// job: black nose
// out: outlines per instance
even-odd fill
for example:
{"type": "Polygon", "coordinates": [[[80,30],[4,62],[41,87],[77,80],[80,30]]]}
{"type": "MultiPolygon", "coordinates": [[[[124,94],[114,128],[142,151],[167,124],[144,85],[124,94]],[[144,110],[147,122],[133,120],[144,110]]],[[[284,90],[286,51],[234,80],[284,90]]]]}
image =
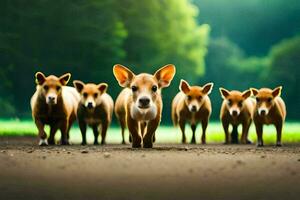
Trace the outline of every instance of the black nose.
{"type": "Polygon", "coordinates": [[[237,116],[238,112],[237,111],[233,111],[232,114],[233,116],[237,116]]]}
{"type": "Polygon", "coordinates": [[[89,109],[93,108],[93,105],[90,101],[87,106],[89,109]]]}
{"type": "Polygon", "coordinates": [[[49,96],[48,99],[50,101],[54,101],[55,99],[55,97],[53,97],[49,96]]]}
{"type": "Polygon", "coordinates": [[[141,98],[139,100],[139,104],[143,107],[145,107],[149,105],[150,101],[150,99],[146,97],[141,98]]]}
{"type": "Polygon", "coordinates": [[[265,109],[264,111],[263,109],[261,112],[261,115],[265,115],[266,113],[265,109]]]}
{"type": "Polygon", "coordinates": [[[197,110],[196,106],[192,106],[191,110],[192,112],[196,112],[197,110]]]}

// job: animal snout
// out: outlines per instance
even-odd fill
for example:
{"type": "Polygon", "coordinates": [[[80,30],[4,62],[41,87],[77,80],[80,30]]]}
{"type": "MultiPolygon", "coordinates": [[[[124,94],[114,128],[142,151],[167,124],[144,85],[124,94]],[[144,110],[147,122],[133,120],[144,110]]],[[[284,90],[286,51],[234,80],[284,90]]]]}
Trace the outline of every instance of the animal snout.
{"type": "Polygon", "coordinates": [[[87,107],[90,109],[94,108],[93,107],[93,103],[92,102],[88,102],[87,107]]]}
{"type": "Polygon", "coordinates": [[[144,108],[148,107],[150,103],[150,99],[147,97],[143,97],[139,99],[139,103],[140,107],[144,108]]]}
{"type": "Polygon", "coordinates": [[[196,112],[197,110],[197,108],[194,104],[191,108],[192,113],[193,112],[196,112]]]}
{"type": "Polygon", "coordinates": [[[235,110],[233,110],[232,113],[233,116],[237,116],[238,114],[239,113],[235,110]]]}
{"type": "Polygon", "coordinates": [[[54,96],[48,96],[47,101],[48,104],[55,104],[56,102],[56,97],[54,96]]]}

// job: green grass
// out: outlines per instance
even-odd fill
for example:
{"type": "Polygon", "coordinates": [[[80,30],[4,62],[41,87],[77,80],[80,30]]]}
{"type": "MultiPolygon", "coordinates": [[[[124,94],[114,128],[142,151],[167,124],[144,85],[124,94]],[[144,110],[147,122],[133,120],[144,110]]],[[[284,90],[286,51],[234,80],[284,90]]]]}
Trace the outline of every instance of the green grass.
{"type": "MultiPolygon", "coordinates": [[[[33,122],[30,120],[21,121],[17,120],[0,120],[0,136],[16,136],[37,135],[37,130],[33,122]]],[[[160,126],[156,133],[157,141],[159,143],[180,143],[181,139],[181,133],[179,128],[175,128],[170,126],[160,126]]],[[[300,142],[300,123],[296,122],[287,122],[284,126],[282,138],[283,143],[293,143],[300,142]]],[[[211,122],[208,127],[207,132],[207,142],[215,143],[224,142],[224,133],[220,123],[218,122],[211,122]]],[[[121,143],[121,135],[119,127],[115,126],[110,128],[107,135],[107,143],[121,143]]],[[[276,131],[274,126],[264,126],[264,133],[263,137],[266,144],[274,144],[276,139],[276,131]]],[[[76,125],[71,130],[70,138],[73,143],[80,143],[81,139],[80,131],[76,125]]],[[[255,143],[256,139],[255,128],[253,124],[250,129],[249,139],[255,143]]],[[[202,127],[198,126],[196,137],[197,142],[199,143],[200,139],[201,132],[201,128],[202,127]]],[[[93,134],[89,128],[87,135],[89,143],[93,141],[93,134]]],[[[191,138],[191,130],[187,125],[186,129],[188,142],[191,138]]],[[[128,131],[126,131],[126,139],[128,142],[128,131]]],[[[58,140],[61,134],[56,134],[58,140]]],[[[239,132],[241,132],[241,127],[239,127],[239,132]]],[[[46,129],[48,133],[48,126],[46,129]]]]}

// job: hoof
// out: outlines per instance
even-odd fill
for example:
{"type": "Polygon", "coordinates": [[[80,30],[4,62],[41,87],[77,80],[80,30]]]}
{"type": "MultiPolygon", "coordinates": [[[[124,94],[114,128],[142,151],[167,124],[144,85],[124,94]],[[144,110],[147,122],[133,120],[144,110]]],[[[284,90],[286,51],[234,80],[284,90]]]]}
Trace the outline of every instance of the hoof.
{"type": "Polygon", "coordinates": [[[94,145],[99,145],[99,142],[98,141],[94,141],[94,145]]]}
{"type": "Polygon", "coordinates": [[[257,143],[257,147],[263,147],[264,146],[263,143],[257,143]]]}
{"type": "Polygon", "coordinates": [[[61,141],[61,145],[69,145],[71,144],[67,141],[61,141]]]}
{"type": "Polygon", "coordinates": [[[49,139],[48,137],[48,144],[51,145],[55,145],[55,143],[54,139],[49,139]]]}
{"type": "Polygon", "coordinates": [[[132,148],[141,148],[142,147],[141,144],[132,144],[132,148]]]}
{"type": "Polygon", "coordinates": [[[82,142],[81,145],[84,146],[88,143],[85,142],[82,142]]]}
{"type": "Polygon", "coordinates": [[[147,143],[142,146],[145,148],[153,148],[153,144],[147,144],[147,143]]]}
{"type": "Polygon", "coordinates": [[[122,141],[121,144],[125,145],[127,143],[124,141],[122,141]]]}
{"type": "Polygon", "coordinates": [[[252,143],[249,139],[248,141],[247,139],[246,144],[252,144],[252,143]]]}
{"type": "Polygon", "coordinates": [[[189,143],[192,144],[196,144],[196,141],[193,140],[189,143]]]}
{"type": "Polygon", "coordinates": [[[48,142],[47,139],[40,139],[39,144],[39,146],[48,146],[48,142]]]}
{"type": "Polygon", "coordinates": [[[279,143],[276,143],[276,147],[282,147],[282,146],[281,142],[277,142],[279,143]]]}

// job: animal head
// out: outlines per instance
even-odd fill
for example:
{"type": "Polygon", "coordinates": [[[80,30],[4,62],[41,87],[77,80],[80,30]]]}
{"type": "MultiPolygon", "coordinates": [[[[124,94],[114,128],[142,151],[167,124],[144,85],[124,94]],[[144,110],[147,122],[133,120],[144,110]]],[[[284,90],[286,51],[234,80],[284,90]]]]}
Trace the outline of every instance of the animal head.
{"type": "Polygon", "coordinates": [[[251,96],[251,91],[249,90],[243,91],[245,92],[235,91],[229,91],[223,88],[221,88],[219,89],[222,97],[226,103],[226,107],[228,108],[230,115],[235,117],[239,115],[244,106],[244,102],[247,98],[251,96]]]}
{"type": "Polygon", "coordinates": [[[274,100],[275,98],[280,96],[281,94],[282,86],[279,86],[272,90],[273,89],[266,88],[262,88],[258,90],[254,88],[251,88],[251,90],[256,99],[257,104],[256,105],[258,114],[263,116],[268,114],[270,110],[274,105],[274,100]]]}
{"type": "Polygon", "coordinates": [[[185,80],[181,80],[179,88],[186,96],[185,101],[185,103],[188,108],[190,112],[198,112],[204,102],[205,96],[211,93],[213,87],[213,83],[208,83],[203,86],[204,87],[194,86],[190,86],[185,80]]]}
{"type": "Polygon", "coordinates": [[[140,110],[144,110],[155,107],[155,102],[158,97],[160,97],[161,89],[169,86],[175,74],[175,66],[171,64],[165,66],[156,71],[153,75],[145,73],[143,73],[136,75],[131,71],[127,68],[117,63],[113,68],[114,75],[118,82],[120,86],[130,88],[132,92],[132,95],[135,107],[140,110]]]}
{"type": "Polygon", "coordinates": [[[97,85],[92,83],[84,84],[82,81],[76,80],[72,82],[77,91],[80,93],[81,97],[81,102],[86,108],[91,109],[95,108],[95,107],[101,103],[101,95],[105,93],[107,89],[108,85],[105,83],[101,83],[97,85]]]}
{"type": "Polygon", "coordinates": [[[35,73],[36,83],[37,84],[39,89],[40,89],[41,93],[45,98],[46,99],[46,103],[50,105],[54,105],[57,104],[58,97],[62,96],[61,95],[62,90],[62,86],[68,85],[67,84],[70,79],[71,75],[70,73],[67,73],[59,77],[57,77],[53,75],[51,75],[47,77],[42,73],[40,72],[35,73]]]}

